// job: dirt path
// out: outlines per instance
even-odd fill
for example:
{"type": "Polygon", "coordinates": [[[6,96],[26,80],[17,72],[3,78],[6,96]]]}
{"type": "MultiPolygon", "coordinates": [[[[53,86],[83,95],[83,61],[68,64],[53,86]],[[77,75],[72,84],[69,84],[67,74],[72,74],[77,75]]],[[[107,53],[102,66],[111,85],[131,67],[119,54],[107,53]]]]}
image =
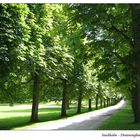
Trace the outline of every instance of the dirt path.
{"type": "Polygon", "coordinates": [[[30,130],[95,130],[105,121],[116,112],[119,110],[123,107],[124,107],[126,103],[123,101],[121,101],[121,102],[114,106],[109,107],[95,111],[88,113],[87,113],[72,117],[61,120],[53,121],[47,124],[44,124],[33,128],[27,129],[30,130]]]}

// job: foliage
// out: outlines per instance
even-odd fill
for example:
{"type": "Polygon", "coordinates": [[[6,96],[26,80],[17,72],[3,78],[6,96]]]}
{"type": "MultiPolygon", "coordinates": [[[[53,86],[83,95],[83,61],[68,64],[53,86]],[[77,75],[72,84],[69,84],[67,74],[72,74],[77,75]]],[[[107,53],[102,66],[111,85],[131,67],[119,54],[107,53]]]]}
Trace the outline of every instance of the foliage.
{"type": "Polygon", "coordinates": [[[76,101],[80,91],[82,91],[82,97],[85,99],[90,99],[94,100],[99,93],[99,99],[115,98],[119,98],[123,97],[131,99],[130,91],[135,85],[135,80],[134,69],[132,68],[134,61],[136,52],[134,52],[132,48],[133,42],[131,27],[131,15],[129,6],[126,4],[108,4],[110,5],[102,4],[0,4],[0,70],[0,102],[9,102],[13,104],[15,102],[23,103],[32,101],[34,75],[37,74],[40,79],[40,101],[62,101],[63,86],[62,81],[67,80],[68,100],[72,101],[76,101]]]}

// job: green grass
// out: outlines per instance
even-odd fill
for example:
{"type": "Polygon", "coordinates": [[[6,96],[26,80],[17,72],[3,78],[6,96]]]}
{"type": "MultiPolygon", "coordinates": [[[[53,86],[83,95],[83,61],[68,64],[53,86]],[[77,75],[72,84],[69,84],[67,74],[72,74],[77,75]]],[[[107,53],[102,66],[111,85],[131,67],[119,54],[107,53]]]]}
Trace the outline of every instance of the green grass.
{"type": "MultiPolygon", "coordinates": [[[[39,122],[35,123],[31,123],[30,121],[31,113],[31,104],[16,104],[12,107],[6,104],[0,104],[0,130],[20,130],[24,129],[23,130],[33,126],[38,125],[41,123],[47,123],[51,121],[60,119],[64,119],[66,118],[62,118],[60,114],[61,114],[61,105],[60,103],[56,103],[52,102],[47,104],[41,103],[39,106],[39,122]]],[[[71,108],[67,110],[67,117],[72,117],[70,116],[79,115],[76,113],[77,109],[76,106],[78,105],[74,103],[71,106],[71,108]]],[[[88,112],[87,103],[88,102],[84,101],[83,104],[82,112],[80,113],[84,113],[88,112]]],[[[95,104],[93,101],[92,107],[95,108],[95,104]]],[[[99,108],[100,110],[100,107],[99,108]]]]}
{"type": "MultiPolygon", "coordinates": [[[[34,125],[34,123],[30,123],[31,109],[31,105],[15,105],[14,107],[10,107],[5,105],[4,106],[0,105],[0,130],[9,130],[14,129],[20,127],[24,127],[34,125]]],[[[60,105],[55,106],[52,108],[48,107],[50,106],[48,105],[43,104],[39,106],[39,122],[37,123],[43,122],[47,122],[49,121],[61,119],[60,113],[61,111],[60,105]]],[[[67,110],[67,117],[68,117],[76,115],[76,107],[71,107],[71,109],[67,110]]],[[[82,109],[82,113],[84,113],[88,112],[87,108],[83,107],[82,109]]]]}
{"type": "Polygon", "coordinates": [[[127,106],[122,109],[118,112],[116,113],[105,122],[97,129],[99,130],[140,130],[140,123],[134,123],[134,119],[132,110],[130,104],[127,105],[127,106]]]}

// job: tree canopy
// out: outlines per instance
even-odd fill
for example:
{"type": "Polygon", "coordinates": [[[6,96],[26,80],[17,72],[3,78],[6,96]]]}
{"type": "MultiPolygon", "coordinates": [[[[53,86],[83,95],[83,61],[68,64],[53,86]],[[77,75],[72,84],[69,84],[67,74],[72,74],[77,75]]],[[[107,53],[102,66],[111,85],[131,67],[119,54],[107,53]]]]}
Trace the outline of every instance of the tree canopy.
{"type": "Polygon", "coordinates": [[[139,40],[140,6],[136,4],[132,5],[124,4],[0,4],[0,87],[0,102],[21,102],[32,102],[32,114],[31,121],[38,121],[38,104],[42,101],[62,101],[62,116],[66,116],[67,103],[72,100],[78,101],[77,113],[80,113],[83,99],[94,100],[98,103],[99,98],[101,102],[105,101],[109,102],[109,100],[124,98],[131,100],[135,116],[135,122],[140,122],[140,117],[137,112],[140,112],[138,108],[140,101],[140,96],[139,91],[140,86],[139,73],[140,68],[139,67],[139,40]]]}

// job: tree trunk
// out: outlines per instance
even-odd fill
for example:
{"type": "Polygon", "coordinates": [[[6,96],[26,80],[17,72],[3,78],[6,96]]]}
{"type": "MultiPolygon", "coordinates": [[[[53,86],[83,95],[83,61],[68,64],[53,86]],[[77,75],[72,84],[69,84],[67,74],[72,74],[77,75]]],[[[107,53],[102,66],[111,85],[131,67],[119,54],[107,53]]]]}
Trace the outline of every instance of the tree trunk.
{"type": "Polygon", "coordinates": [[[95,108],[97,111],[98,107],[98,92],[96,95],[96,100],[95,98],[96,102],[96,106],[95,108]]]}
{"type": "Polygon", "coordinates": [[[138,80],[137,82],[136,89],[132,89],[134,90],[132,94],[133,94],[132,97],[132,107],[134,115],[134,122],[138,123],[139,121],[140,123],[140,85],[138,85],[138,80]]]}
{"type": "Polygon", "coordinates": [[[112,98],[112,105],[114,105],[114,98],[112,98]]]}
{"type": "MultiPolygon", "coordinates": [[[[132,95],[131,99],[132,97],[131,102],[132,108],[134,116],[135,119],[136,117],[136,108],[137,104],[135,103],[138,103],[134,101],[136,101],[136,93],[134,92],[136,92],[134,88],[133,88],[131,92],[132,94],[132,95]]],[[[135,121],[135,120],[134,119],[134,121],[135,121]]]]}
{"type": "Polygon", "coordinates": [[[110,107],[111,104],[111,100],[112,99],[108,98],[108,103],[110,107]]]}
{"type": "Polygon", "coordinates": [[[109,105],[109,98],[107,98],[107,108],[109,105]]]}
{"type": "Polygon", "coordinates": [[[104,98],[104,107],[106,107],[106,100],[104,98]]]}
{"type": "Polygon", "coordinates": [[[106,102],[107,108],[108,106],[108,100],[107,98],[106,102]]]}
{"type": "Polygon", "coordinates": [[[108,106],[110,106],[110,98],[108,98],[108,106]]]}
{"type": "Polygon", "coordinates": [[[135,71],[135,78],[136,82],[135,85],[136,83],[135,90],[134,88],[132,94],[134,94],[133,97],[132,101],[133,106],[132,106],[134,114],[135,120],[133,121],[137,122],[135,123],[140,122],[140,54],[139,56],[140,52],[140,5],[138,4],[131,4],[130,6],[132,14],[132,23],[133,39],[133,45],[135,60],[134,59],[135,71]]]}
{"type": "Polygon", "coordinates": [[[81,88],[81,86],[79,90],[78,103],[77,112],[78,114],[81,113],[82,101],[82,92],[83,92],[81,88]]]}
{"type": "Polygon", "coordinates": [[[100,108],[102,108],[102,98],[100,98],[100,108]]]}
{"type": "Polygon", "coordinates": [[[61,113],[61,117],[66,117],[67,116],[66,112],[67,108],[67,83],[66,79],[63,79],[63,93],[62,102],[61,113]]]}
{"type": "Polygon", "coordinates": [[[112,105],[112,98],[110,98],[110,105],[112,105]]]}
{"type": "Polygon", "coordinates": [[[40,85],[40,80],[39,73],[36,73],[35,71],[33,78],[33,94],[32,109],[31,120],[29,121],[33,122],[37,122],[38,120],[38,111],[39,99],[40,85]]]}
{"type": "Polygon", "coordinates": [[[67,100],[67,109],[70,109],[70,102],[71,101],[67,100]]]}
{"type": "Polygon", "coordinates": [[[114,105],[114,99],[112,97],[111,101],[111,105],[114,105]]]}
{"type": "Polygon", "coordinates": [[[100,94],[101,96],[101,91],[100,93],[101,87],[100,82],[99,80],[98,89],[98,93],[96,93],[96,111],[98,109],[99,97],[100,94]]]}
{"type": "Polygon", "coordinates": [[[112,105],[112,97],[110,100],[110,105],[112,105]]]}
{"type": "Polygon", "coordinates": [[[88,106],[88,110],[91,111],[92,111],[92,107],[91,102],[93,100],[89,99],[88,104],[89,102],[88,106]]]}

